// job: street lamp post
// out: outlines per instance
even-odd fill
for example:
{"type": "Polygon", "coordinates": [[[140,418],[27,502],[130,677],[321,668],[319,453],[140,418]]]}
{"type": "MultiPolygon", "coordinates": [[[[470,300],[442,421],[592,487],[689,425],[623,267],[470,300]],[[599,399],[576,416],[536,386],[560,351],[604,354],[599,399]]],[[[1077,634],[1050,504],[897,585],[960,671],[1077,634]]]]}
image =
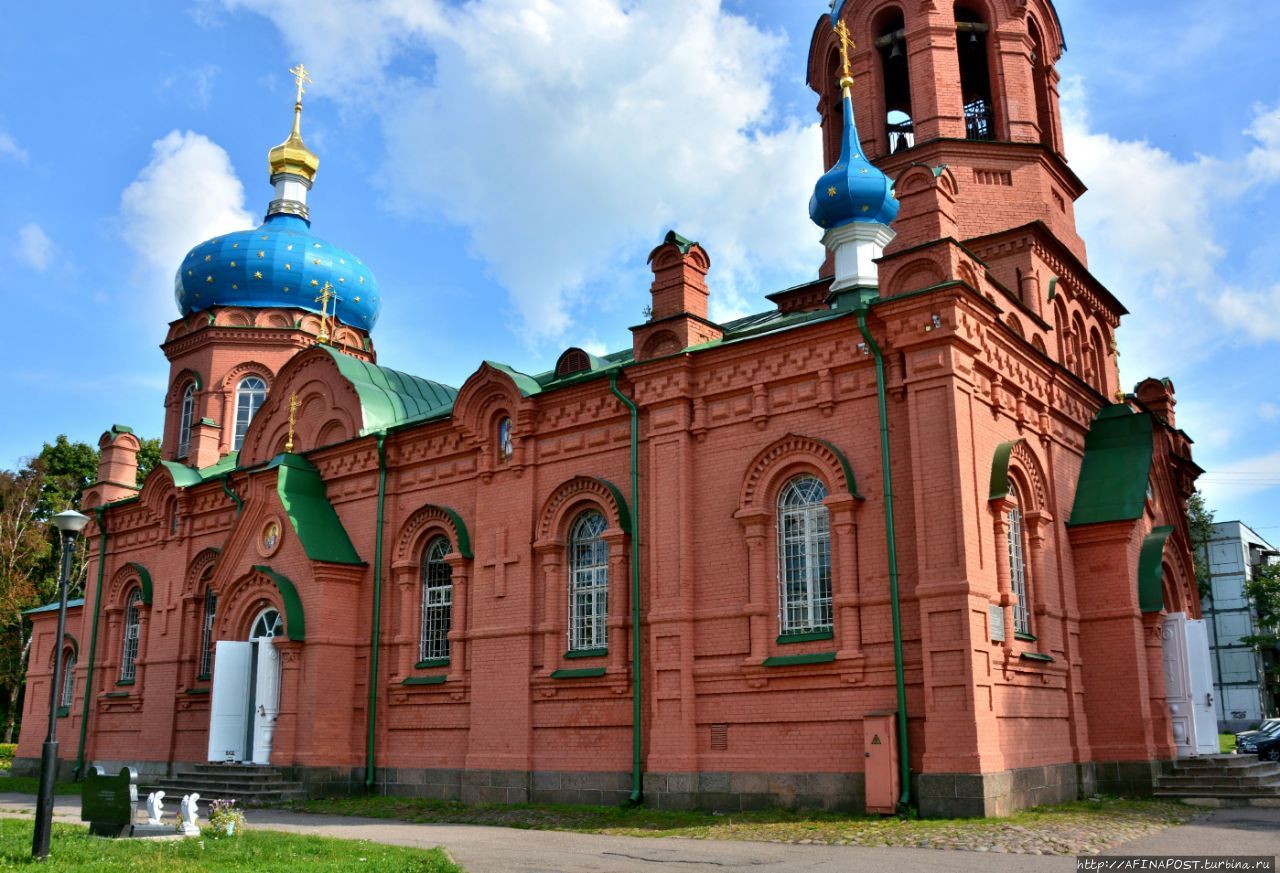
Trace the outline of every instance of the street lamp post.
{"type": "Polygon", "coordinates": [[[56,734],[58,699],[61,692],[64,639],[69,580],[74,540],[90,519],[71,509],[53,516],[52,523],[60,531],[61,551],[61,567],[59,585],[59,607],[53,675],[50,693],[48,734],[42,748],[41,769],[33,840],[32,857],[39,859],[49,856],[55,782],[58,763],[58,744],[56,734]]]}

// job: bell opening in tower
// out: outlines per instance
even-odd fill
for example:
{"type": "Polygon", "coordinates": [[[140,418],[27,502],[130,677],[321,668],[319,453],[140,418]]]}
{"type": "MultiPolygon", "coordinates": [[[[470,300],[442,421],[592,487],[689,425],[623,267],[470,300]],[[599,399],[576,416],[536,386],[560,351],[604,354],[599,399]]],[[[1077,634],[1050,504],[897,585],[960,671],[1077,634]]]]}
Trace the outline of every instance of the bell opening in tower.
{"type": "Polygon", "coordinates": [[[880,13],[874,25],[875,43],[880,59],[885,117],[885,146],[891,154],[915,146],[915,136],[903,12],[895,7],[888,7],[880,13]]]}
{"type": "Polygon", "coordinates": [[[1048,59],[1044,47],[1044,42],[1039,29],[1033,20],[1028,20],[1028,29],[1032,44],[1032,57],[1033,83],[1040,143],[1049,148],[1055,148],[1056,138],[1052,122],[1052,113],[1050,108],[1048,59]]]}
{"type": "Polygon", "coordinates": [[[968,140],[994,140],[996,136],[988,51],[988,26],[979,11],[964,3],[957,3],[954,8],[957,32],[956,36],[966,134],[968,140]]]}

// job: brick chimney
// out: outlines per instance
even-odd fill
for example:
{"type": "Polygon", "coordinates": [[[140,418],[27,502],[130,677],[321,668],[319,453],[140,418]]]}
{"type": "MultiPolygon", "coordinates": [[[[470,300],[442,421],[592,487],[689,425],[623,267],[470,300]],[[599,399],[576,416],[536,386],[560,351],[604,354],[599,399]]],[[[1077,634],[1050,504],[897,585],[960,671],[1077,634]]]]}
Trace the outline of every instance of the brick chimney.
{"type": "Polygon", "coordinates": [[[1176,421],[1174,409],[1177,401],[1174,395],[1174,387],[1172,381],[1167,378],[1162,379],[1148,378],[1139,384],[1135,389],[1135,394],[1139,401],[1172,428],[1176,428],[1176,421]]]}
{"type": "Polygon", "coordinates": [[[82,508],[87,508],[138,495],[139,490],[136,485],[137,471],[137,455],[140,448],[140,442],[129,427],[121,425],[113,425],[111,429],[103,433],[99,441],[99,459],[98,480],[82,494],[82,508]]]}
{"type": "Polygon", "coordinates": [[[696,241],[690,240],[670,230],[662,243],[650,253],[648,260],[655,276],[651,288],[652,302],[649,320],[644,324],[632,327],[634,355],[638,361],[680,352],[689,347],[720,338],[724,332],[707,318],[709,292],[705,279],[710,266],[709,255],[696,241]]]}
{"type": "Polygon", "coordinates": [[[186,460],[188,464],[199,470],[217,463],[220,458],[221,427],[215,422],[208,418],[202,418],[192,424],[189,453],[186,460]]]}

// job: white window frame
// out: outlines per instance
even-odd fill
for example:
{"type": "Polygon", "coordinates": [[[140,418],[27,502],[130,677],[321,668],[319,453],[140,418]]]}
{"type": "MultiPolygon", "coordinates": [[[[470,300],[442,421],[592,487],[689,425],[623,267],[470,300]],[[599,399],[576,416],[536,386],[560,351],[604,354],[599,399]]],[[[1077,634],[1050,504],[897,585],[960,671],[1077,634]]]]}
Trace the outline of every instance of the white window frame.
{"type": "Polygon", "coordinates": [[[804,474],[789,480],[779,493],[777,510],[778,618],[779,635],[785,635],[831,631],[833,627],[829,511],[822,501],[829,493],[825,484],[815,476],[804,474]]]}
{"type": "Polygon", "coordinates": [[[253,623],[249,637],[250,641],[261,639],[271,639],[282,636],[285,631],[282,614],[273,607],[267,607],[260,612],[253,623]]]}
{"type": "Polygon", "coordinates": [[[119,678],[121,682],[131,682],[136,680],[136,662],[139,650],[140,628],[140,610],[142,599],[141,589],[134,587],[127,598],[125,611],[121,663],[119,678]]]}
{"type": "Polygon", "coordinates": [[[1007,514],[1007,541],[1011,590],[1017,600],[1014,606],[1014,632],[1027,635],[1031,635],[1030,612],[1027,591],[1027,574],[1022,512],[1015,483],[1010,479],[1006,498],[1007,514]]]}
{"type": "Polygon", "coordinates": [[[253,418],[266,400],[267,388],[266,379],[256,374],[244,377],[238,384],[236,394],[236,410],[234,435],[232,449],[236,452],[242,448],[244,438],[253,418]]]}
{"type": "Polygon", "coordinates": [[[64,651],[63,660],[62,686],[60,690],[59,703],[59,709],[67,709],[71,707],[74,696],[74,674],[77,658],[75,648],[68,647],[64,651]]]}
{"type": "Polygon", "coordinates": [[[609,544],[602,536],[607,527],[607,520],[601,511],[593,509],[581,513],[571,525],[568,543],[568,647],[571,652],[607,649],[608,644],[608,580],[609,544]]]}
{"type": "Polygon", "coordinates": [[[212,675],[214,649],[213,630],[216,618],[217,596],[211,586],[206,589],[203,605],[200,650],[198,669],[198,677],[208,677],[212,675]]]}
{"type": "Polygon", "coordinates": [[[180,408],[180,416],[176,454],[177,458],[182,459],[189,455],[191,431],[193,423],[195,382],[190,382],[183,391],[180,408]]]}
{"type": "Polygon", "coordinates": [[[419,662],[447,659],[451,657],[448,636],[451,628],[452,599],[453,588],[452,577],[452,566],[444,559],[453,549],[447,537],[440,535],[431,539],[424,548],[421,573],[422,593],[420,616],[420,633],[419,662]]]}

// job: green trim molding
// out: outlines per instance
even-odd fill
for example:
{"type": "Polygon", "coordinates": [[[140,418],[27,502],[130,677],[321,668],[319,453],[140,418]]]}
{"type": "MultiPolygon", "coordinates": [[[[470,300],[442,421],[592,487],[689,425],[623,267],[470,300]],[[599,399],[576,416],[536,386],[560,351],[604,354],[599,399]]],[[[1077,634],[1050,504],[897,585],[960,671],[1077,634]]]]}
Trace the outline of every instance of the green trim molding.
{"type": "Polygon", "coordinates": [[[415,669],[428,669],[449,666],[451,661],[449,657],[428,659],[417,662],[414,666],[415,669]]]}
{"type": "Polygon", "coordinates": [[[58,708],[56,715],[59,718],[64,718],[69,716],[70,712],[70,706],[63,706],[58,708]]]}
{"type": "Polygon", "coordinates": [[[189,695],[208,695],[211,693],[211,689],[206,687],[194,687],[192,688],[188,688],[184,690],[184,694],[189,695]]]}
{"type": "Polygon", "coordinates": [[[1056,660],[1050,655],[1037,652],[1023,652],[1018,655],[1020,659],[1047,663],[1056,660]]]}
{"type": "Polygon", "coordinates": [[[1149,412],[1136,413],[1125,404],[1115,404],[1102,408],[1095,418],[1086,437],[1084,456],[1068,526],[1139,519],[1144,509],[1153,453],[1153,418],[1149,412]]]}
{"type": "Polygon", "coordinates": [[[1153,613],[1163,611],[1164,605],[1162,579],[1163,575],[1163,553],[1166,541],[1173,531],[1171,526],[1155,527],[1144,539],[1140,550],[1137,579],[1139,605],[1142,613],[1153,613]]]}
{"type": "Polygon", "coordinates": [[[591,649],[571,650],[564,653],[563,657],[567,659],[605,657],[608,653],[608,648],[595,648],[591,649]]]}
{"type": "MultiPolygon", "coordinates": [[[[48,604],[21,611],[23,616],[52,612],[56,613],[60,606],[60,602],[55,602],[48,604]]],[[[77,598],[79,599],[69,600],[67,604],[68,611],[84,606],[84,598],[77,598]]]]}
{"type": "Polygon", "coordinates": [[[591,678],[601,677],[606,674],[606,667],[593,667],[591,668],[563,669],[557,669],[551,673],[551,678],[556,679],[591,678]]]}
{"type": "Polygon", "coordinates": [[[136,683],[136,679],[122,680],[124,679],[115,681],[115,686],[134,686],[136,683]]]}
{"type": "Polygon", "coordinates": [[[138,574],[141,585],[142,597],[142,603],[148,606],[152,605],[153,595],[153,590],[151,577],[149,571],[142,564],[135,562],[128,562],[128,566],[132,567],[138,574]]]}
{"type": "Polygon", "coordinates": [[[461,515],[450,507],[438,504],[426,504],[421,509],[432,509],[442,512],[448,517],[456,532],[458,541],[456,546],[460,556],[469,560],[474,558],[469,531],[461,515]]]}
{"type": "Polygon", "coordinates": [[[104,694],[104,698],[115,699],[126,698],[130,696],[130,692],[126,691],[114,691],[112,692],[108,692],[104,694]]]}
{"type": "Polygon", "coordinates": [[[328,499],[324,482],[317,468],[301,456],[287,453],[278,456],[277,489],[281,503],[310,560],[341,564],[356,565],[363,563],[355,549],[340,519],[328,499]]]}
{"type": "Polygon", "coordinates": [[[434,676],[412,677],[408,677],[403,680],[401,684],[407,686],[431,685],[444,684],[447,680],[447,675],[432,675],[434,676]]]}
{"type": "Polygon", "coordinates": [[[768,657],[763,662],[763,666],[772,667],[826,663],[834,662],[836,658],[836,652],[826,652],[768,657]]]}
{"type": "Polygon", "coordinates": [[[1022,438],[998,444],[993,457],[988,501],[1001,500],[1007,498],[1009,485],[1009,465],[1012,452],[1023,440],[1022,438]]]}
{"type": "Polygon", "coordinates": [[[620,526],[624,533],[631,535],[633,531],[629,506],[620,489],[613,483],[601,477],[591,477],[606,488],[612,495],[618,508],[620,526]]]}
{"type": "Polygon", "coordinates": [[[1017,640],[1028,642],[1037,642],[1039,638],[1032,634],[1015,630],[1014,637],[1017,640]]]}
{"type": "Polygon", "coordinates": [[[827,448],[836,456],[846,480],[847,489],[852,496],[860,500],[864,499],[858,490],[856,479],[851,465],[846,456],[838,447],[828,440],[815,437],[810,438],[827,448]]]}
{"type": "Polygon", "coordinates": [[[286,634],[290,640],[299,641],[305,641],[305,618],[301,601],[296,588],[290,579],[266,565],[254,565],[252,569],[265,575],[273,581],[281,596],[285,613],[285,626],[286,634]]]}
{"type": "Polygon", "coordinates": [[[778,636],[776,640],[777,644],[788,644],[822,640],[829,640],[834,638],[832,629],[824,631],[819,631],[800,633],[783,634],[778,636]]]}

